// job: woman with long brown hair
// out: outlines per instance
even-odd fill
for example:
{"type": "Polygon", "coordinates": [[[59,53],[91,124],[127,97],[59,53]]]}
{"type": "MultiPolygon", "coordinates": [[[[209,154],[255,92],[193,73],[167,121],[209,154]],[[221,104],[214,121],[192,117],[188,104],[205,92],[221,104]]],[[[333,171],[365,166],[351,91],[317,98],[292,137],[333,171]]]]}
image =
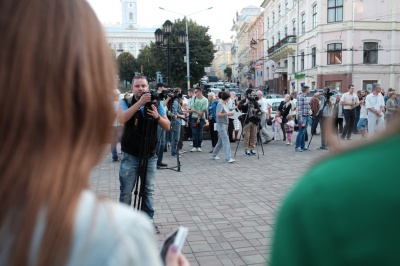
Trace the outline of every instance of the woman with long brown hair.
{"type": "MultiPolygon", "coordinates": [[[[153,237],[153,228],[144,216],[104,199],[100,200],[88,188],[88,178],[92,168],[99,162],[110,139],[113,118],[112,101],[112,92],[115,77],[113,60],[101,26],[87,2],[83,0],[21,0],[17,1],[0,1],[0,31],[1,35],[0,50],[0,130],[2,134],[0,141],[0,265],[161,265],[153,237]],[[9,100],[22,95],[26,96],[24,100],[15,102],[9,100]]],[[[184,260],[179,252],[170,252],[168,259],[172,266],[184,260]]]]}

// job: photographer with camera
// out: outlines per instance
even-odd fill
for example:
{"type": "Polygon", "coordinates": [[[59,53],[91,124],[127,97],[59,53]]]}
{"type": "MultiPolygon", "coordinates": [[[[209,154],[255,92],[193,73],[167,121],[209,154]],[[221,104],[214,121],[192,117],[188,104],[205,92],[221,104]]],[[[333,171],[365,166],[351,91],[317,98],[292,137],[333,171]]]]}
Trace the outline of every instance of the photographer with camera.
{"type": "MultiPolygon", "coordinates": [[[[159,125],[165,131],[169,131],[170,127],[170,123],[166,115],[164,105],[157,103],[146,107],[144,106],[152,101],[152,94],[149,93],[149,87],[147,79],[143,76],[134,76],[132,83],[132,87],[133,97],[128,101],[129,105],[127,106],[122,105],[117,117],[120,123],[124,123],[124,131],[122,136],[121,147],[122,152],[119,176],[120,184],[120,194],[119,201],[128,205],[131,205],[132,194],[138,175],[140,161],[144,158],[148,158],[147,170],[147,174],[144,186],[145,186],[141,210],[145,212],[152,220],[154,215],[153,204],[154,184],[156,169],[157,158],[156,153],[157,141],[157,126],[159,125]],[[148,154],[143,154],[141,147],[142,142],[151,136],[149,142],[150,148],[148,154]],[[150,129],[152,134],[144,135],[144,128],[145,122],[150,123],[150,129]],[[147,121],[151,118],[151,121],[147,121]]],[[[154,225],[156,232],[159,232],[157,227],[154,225]]]]}
{"type": "Polygon", "coordinates": [[[253,89],[247,89],[246,94],[244,99],[240,101],[238,108],[243,114],[240,118],[242,125],[244,137],[245,147],[245,155],[248,156],[252,155],[256,155],[255,149],[256,143],[257,126],[251,121],[257,120],[259,112],[261,112],[260,107],[255,97],[253,89]]]}
{"type": "MultiPolygon", "coordinates": [[[[157,160],[157,167],[166,167],[169,165],[162,162],[163,158],[164,149],[166,144],[166,132],[163,130],[162,129],[160,125],[158,125],[157,130],[157,136],[158,142],[156,150],[157,160]]],[[[165,89],[168,85],[162,83],[158,83],[156,86],[157,93],[161,94],[165,89]]],[[[164,101],[162,100],[159,102],[165,107],[167,103],[167,101],[164,106],[164,101]]]]}
{"type": "Polygon", "coordinates": [[[333,111],[333,107],[335,99],[330,96],[334,95],[331,93],[329,88],[325,88],[323,93],[320,97],[320,109],[317,114],[318,120],[320,124],[321,138],[321,146],[316,150],[328,150],[327,139],[327,126],[330,120],[331,121],[332,121],[333,111]]]}
{"type": "Polygon", "coordinates": [[[179,142],[182,119],[185,119],[185,115],[183,115],[181,107],[179,103],[179,102],[182,97],[182,96],[181,92],[179,88],[175,88],[174,90],[169,90],[167,96],[167,100],[169,104],[167,105],[168,109],[168,116],[170,119],[171,126],[170,133],[171,152],[171,156],[177,156],[177,151],[178,153],[177,146],[178,142],[179,142]]]}

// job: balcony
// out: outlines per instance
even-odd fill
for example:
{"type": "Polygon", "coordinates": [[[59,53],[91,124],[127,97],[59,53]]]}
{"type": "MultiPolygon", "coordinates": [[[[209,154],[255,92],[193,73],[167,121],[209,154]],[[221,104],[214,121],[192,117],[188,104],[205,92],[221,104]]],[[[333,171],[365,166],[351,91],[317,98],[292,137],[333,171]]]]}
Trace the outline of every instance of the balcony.
{"type": "Polygon", "coordinates": [[[277,44],[273,46],[268,49],[268,55],[270,60],[277,61],[288,57],[289,55],[294,53],[296,49],[297,37],[294,35],[289,35],[284,38],[277,43],[277,44]]]}

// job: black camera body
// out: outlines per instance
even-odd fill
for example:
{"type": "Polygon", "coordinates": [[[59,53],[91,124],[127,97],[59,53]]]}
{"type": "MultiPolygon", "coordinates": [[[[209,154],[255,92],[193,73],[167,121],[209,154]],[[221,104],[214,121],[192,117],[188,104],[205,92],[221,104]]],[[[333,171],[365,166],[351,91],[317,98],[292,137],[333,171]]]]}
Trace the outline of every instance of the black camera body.
{"type": "Polygon", "coordinates": [[[246,97],[250,102],[254,102],[255,100],[255,96],[251,95],[250,96],[246,96],[246,97]]]}
{"type": "Polygon", "coordinates": [[[150,94],[151,96],[151,101],[163,100],[161,98],[161,94],[157,92],[153,91],[145,91],[147,92],[143,92],[143,94],[150,94]]]}
{"type": "Polygon", "coordinates": [[[182,93],[179,92],[179,91],[171,89],[167,89],[169,90],[164,90],[160,93],[162,93],[164,97],[164,99],[168,97],[172,99],[179,99],[183,97],[182,93]]]}
{"type": "Polygon", "coordinates": [[[326,88],[324,91],[324,94],[323,94],[325,98],[329,100],[331,96],[335,95],[331,92],[330,93],[330,88],[326,88]]]}

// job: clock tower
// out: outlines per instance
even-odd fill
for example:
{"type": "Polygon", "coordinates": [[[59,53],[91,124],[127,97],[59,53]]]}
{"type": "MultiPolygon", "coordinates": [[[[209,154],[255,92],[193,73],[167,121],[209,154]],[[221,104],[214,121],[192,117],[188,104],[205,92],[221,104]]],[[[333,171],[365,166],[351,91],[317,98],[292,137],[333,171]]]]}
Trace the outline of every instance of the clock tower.
{"type": "Polygon", "coordinates": [[[122,15],[122,25],[123,29],[133,30],[136,26],[137,22],[137,0],[119,0],[121,1],[122,15]]]}

